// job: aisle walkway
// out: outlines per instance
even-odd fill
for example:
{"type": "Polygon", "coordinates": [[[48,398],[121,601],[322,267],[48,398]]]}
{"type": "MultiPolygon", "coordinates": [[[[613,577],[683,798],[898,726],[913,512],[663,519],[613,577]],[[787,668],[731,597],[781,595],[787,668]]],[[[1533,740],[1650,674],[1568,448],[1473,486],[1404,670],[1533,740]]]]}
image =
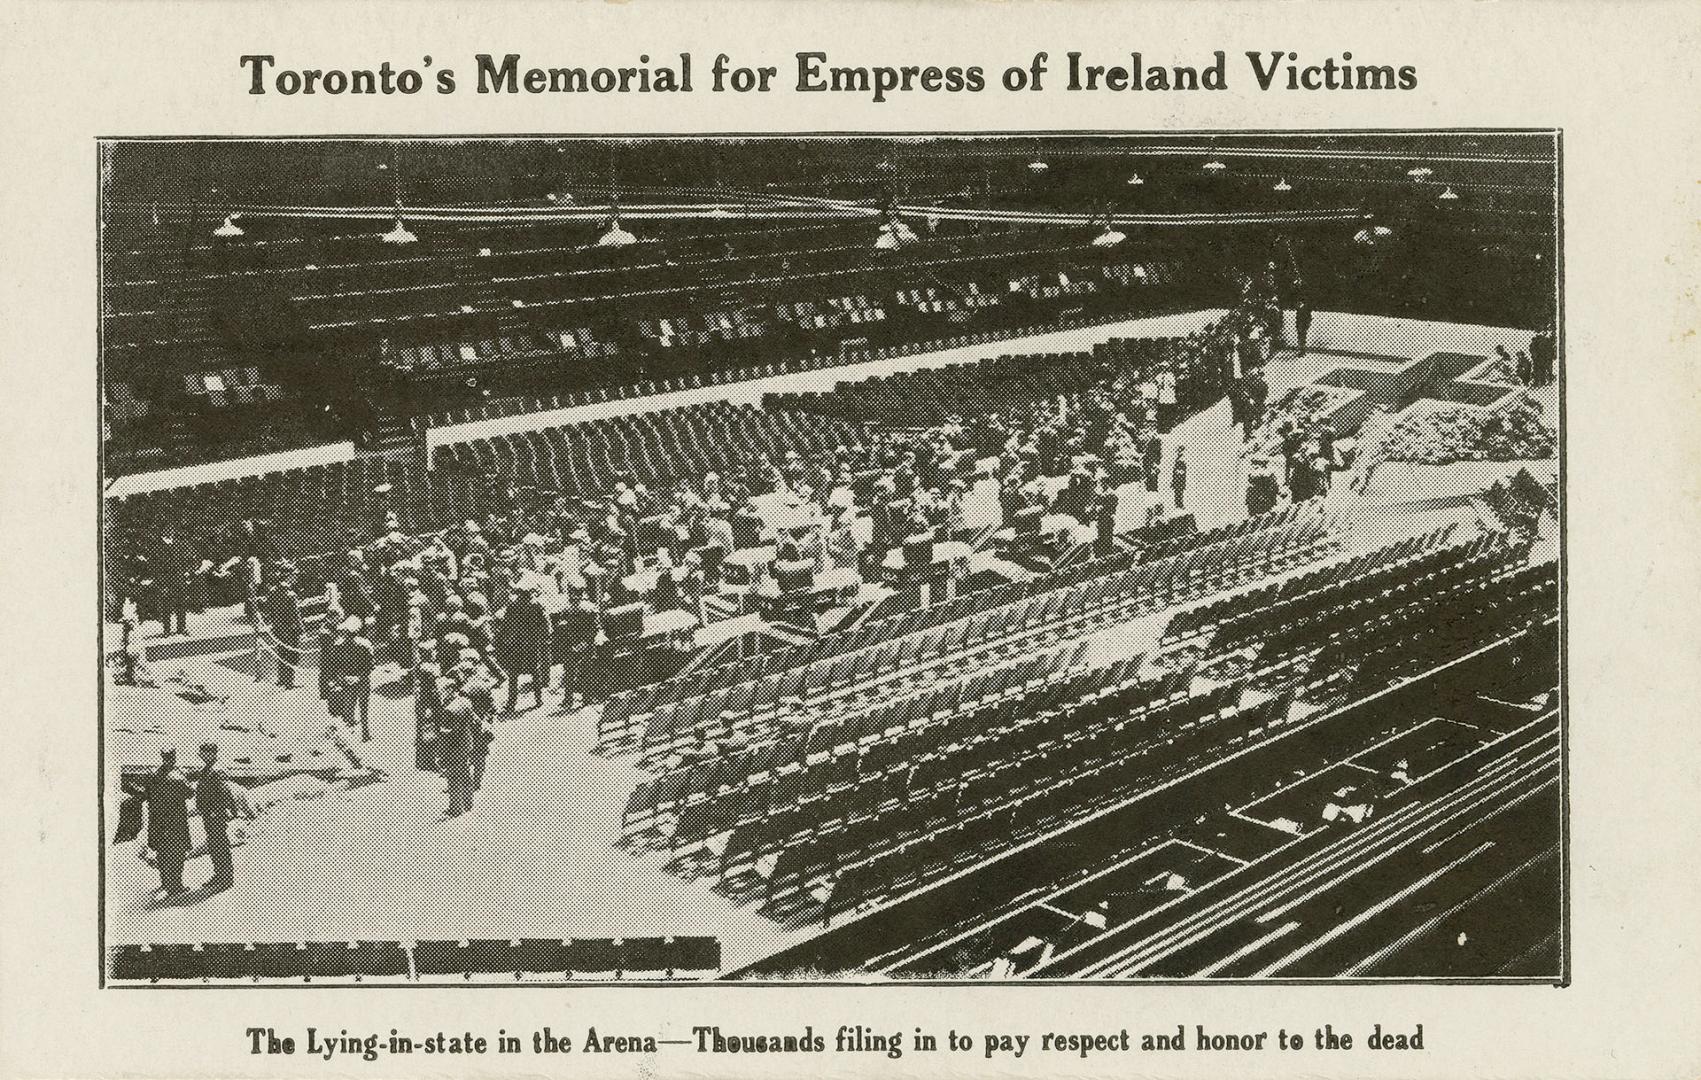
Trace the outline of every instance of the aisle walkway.
{"type": "MultiPolygon", "coordinates": [[[[634,854],[614,846],[625,801],[635,784],[649,777],[633,765],[590,753],[596,727],[590,712],[561,713],[552,694],[545,707],[499,723],[484,783],[471,814],[445,821],[443,778],[404,765],[411,753],[412,701],[374,700],[375,742],[367,752],[396,770],[384,781],[310,800],[285,802],[263,813],[245,844],[236,849],[236,887],[225,893],[175,906],[150,904],[147,896],[158,880],[129,844],[109,849],[109,938],[112,943],[153,942],[615,937],[713,933],[722,938],[724,964],[738,967],[810,935],[814,928],[785,931],[752,908],[736,906],[701,882],[688,882],[664,871],[660,854],[634,854]]],[[[185,877],[192,888],[209,873],[205,860],[196,860],[185,877]]]]}

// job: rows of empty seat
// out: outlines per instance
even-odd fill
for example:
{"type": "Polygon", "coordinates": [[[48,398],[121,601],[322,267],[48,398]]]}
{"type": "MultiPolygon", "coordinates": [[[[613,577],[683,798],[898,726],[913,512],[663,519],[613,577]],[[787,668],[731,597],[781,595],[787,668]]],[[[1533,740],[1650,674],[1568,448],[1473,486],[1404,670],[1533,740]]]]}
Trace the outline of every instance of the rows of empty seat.
{"type": "Polygon", "coordinates": [[[856,858],[840,857],[841,843],[830,828],[819,829],[807,844],[793,843],[775,859],[766,887],[770,896],[781,900],[803,893],[820,900],[824,917],[885,899],[998,853],[1156,783],[1254,737],[1287,718],[1291,701],[1285,697],[1248,701],[1237,684],[1155,706],[1122,699],[1052,706],[1002,743],[997,752],[1009,754],[997,768],[938,794],[917,799],[877,823],[872,831],[892,833],[856,858]]]}
{"type": "Polygon", "coordinates": [[[1054,574],[1000,586],[793,649],[766,655],[755,665],[728,665],[614,696],[605,705],[599,725],[599,742],[606,751],[641,749],[647,761],[658,761],[712,734],[722,734],[750,715],[766,715],[773,702],[804,704],[949,657],[999,647],[1023,647],[1076,635],[1318,558],[1336,543],[1328,521],[1316,511],[1269,529],[1136,567],[1132,552],[1096,560],[1054,574]]]}
{"type": "Polygon", "coordinates": [[[589,329],[581,327],[542,333],[519,333],[496,337],[393,348],[381,355],[380,361],[394,370],[411,374],[454,373],[483,366],[514,365],[550,360],[586,360],[605,359],[619,354],[616,344],[597,340],[589,329]]]}
{"type": "Polygon", "coordinates": [[[111,978],[120,982],[183,982],[204,983],[259,979],[312,981],[454,977],[479,975],[576,977],[580,975],[619,976],[629,973],[673,977],[678,973],[712,973],[721,967],[721,950],[718,938],[674,937],[545,939],[481,939],[450,941],[218,942],[113,946],[110,951],[111,978]]]}
{"type": "Polygon", "coordinates": [[[667,410],[620,416],[440,446],[435,453],[438,466],[457,465],[485,473],[500,473],[523,483],[566,494],[602,494],[613,490],[619,478],[628,477],[653,487],[682,479],[699,480],[710,471],[729,476],[755,461],[781,461],[790,453],[805,455],[860,447],[865,439],[859,430],[844,422],[804,413],[711,401],[667,410]]]}
{"type": "MultiPolygon", "coordinates": [[[[1361,654],[1378,635],[1401,632],[1402,627],[1430,625],[1431,616],[1457,602],[1468,606],[1497,587],[1497,582],[1521,561],[1525,552],[1507,542],[1503,535],[1492,534],[1448,550],[1447,562],[1405,572],[1422,580],[1406,588],[1385,579],[1385,588],[1361,594],[1352,589],[1294,611],[1290,618],[1252,643],[1235,636],[1225,645],[1253,649],[1256,656],[1245,666],[1247,678],[1260,687],[1292,688],[1317,697],[1344,686],[1352,674],[1349,658],[1361,654]]],[[[1486,621],[1449,629],[1463,641],[1479,642],[1494,632],[1486,621]]]]}
{"type": "Polygon", "coordinates": [[[984,670],[967,679],[927,687],[921,692],[850,714],[790,726],[728,754],[686,762],[638,786],[631,795],[622,822],[623,837],[653,834],[676,852],[720,830],[705,827],[731,809],[738,791],[757,788],[774,778],[814,769],[820,782],[843,764],[841,758],[869,751],[861,771],[870,772],[875,761],[890,757],[892,765],[912,756],[912,740],[905,734],[949,722],[951,718],[1000,700],[1016,699],[1029,690],[1065,679],[1078,671],[1086,650],[1078,646],[1057,653],[1032,656],[1014,664],[984,670]],[[675,824],[671,819],[713,800],[723,805],[694,813],[695,825],[675,824]]]}
{"type": "Polygon", "coordinates": [[[1376,691],[1399,679],[1410,677],[1478,649],[1486,642],[1502,638],[1530,626],[1558,617],[1558,563],[1549,561],[1501,573],[1476,587],[1457,589],[1433,602],[1405,609],[1405,618],[1367,627],[1363,632],[1337,639],[1320,654],[1319,665],[1355,668],[1349,695],[1376,691]]]}
{"type": "Polygon", "coordinates": [[[1155,561],[1200,548],[1237,539],[1247,535],[1279,528],[1315,511],[1315,507],[1302,502],[1208,529],[1170,537],[1144,546],[1140,553],[1141,561],[1155,561]]]}
{"type": "Polygon", "coordinates": [[[445,477],[433,477],[419,464],[370,457],[131,495],[112,500],[108,507],[117,533],[170,526],[187,538],[198,537],[211,541],[246,519],[268,522],[268,532],[280,555],[297,559],[348,548],[351,536],[364,543],[383,520],[385,511],[394,507],[406,528],[422,532],[455,519],[436,515],[449,512],[453,494],[445,477]]]}
{"type": "MultiPolygon", "coordinates": [[[[1322,598],[1330,590],[1377,583],[1379,574],[1394,574],[1410,565],[1419,566],[1427,559],[1443,562],[1476,540],[1463,541],[1453,550],[1446,546],[1459,528],[1447,525],[1418,536],[1401,539],[1343,561],[1225,597],[1178,613],[1168,622],[1162,638],[1165,645],[1204,633],[1222,631],[1221,644],[1254,638],[1267,627],[1279,626],[1289,612],[1322,598]],[[1239,634],[1239,639],[1228,637],[1230,630],[1239,634]]],[[[1285,511],[1272,511],[1270,515],[1282,515],[1285,511]]]]}
{"type": "Polygon", "coordinates": [[[773,406],[805,409],[854,421],[871,421],[908,427],[937,423],[952,415],[972,415],[988,408],[1013,409],[1019,405],[1084,390],[1095,384],[1104,373],[1087,352],[1009,356],[876,377],[842,384],[824,393],[770,394],[765,400],[773,406]]]}

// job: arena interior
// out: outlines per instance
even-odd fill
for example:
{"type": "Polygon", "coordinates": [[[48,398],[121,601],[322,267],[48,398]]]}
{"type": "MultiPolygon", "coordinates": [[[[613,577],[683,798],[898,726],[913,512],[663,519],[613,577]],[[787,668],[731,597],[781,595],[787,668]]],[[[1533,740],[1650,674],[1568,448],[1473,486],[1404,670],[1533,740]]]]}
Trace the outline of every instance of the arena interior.
{"type": "Polygon", "coordinates": [[[116,981],[488,981],[594,979],[1564,979],[1557,144],[1552,132],[1108,137],[113,141],[102,144],[103,655],[106,940],[116,981]],[[227,873],[204,826],[218,778],[232,794],[227,873]]]}

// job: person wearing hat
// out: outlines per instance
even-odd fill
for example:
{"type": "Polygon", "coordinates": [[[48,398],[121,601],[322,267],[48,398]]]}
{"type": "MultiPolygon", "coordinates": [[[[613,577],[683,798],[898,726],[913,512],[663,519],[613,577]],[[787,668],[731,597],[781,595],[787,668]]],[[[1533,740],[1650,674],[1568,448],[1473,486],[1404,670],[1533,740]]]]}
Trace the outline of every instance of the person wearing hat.
{"type": "Polygon", "coordinates": [[[480,726],[470,700],[456,688],[452,679],[444,679],[440,685],[440,693],[445,703],[442,708],[442,722],[436,743],[447,782],[448,804],[445,817],[454,818],[471,810],[473,797],[473,747],[480,726]]]}
{"type": "Polygon", "coordinates": [[[203,767],[195,787],[195,801],[206,833],[206,850],[213,863],[214,875],[202,888],[208,892],[219,892],[230,888],[234,884],[233,863],[228,822],[239,817],[252,819],[254,815],[246,798],[237,792],[222,770],[217,767],[219,748],[217,744],[209,742],[199,746],[203,767]]]}
{"type": "Polygon", "coordinates": [[[1185,509],[1185,502],[1184,498],[1187,479],[1187,463],[1184,452],[1185,447],[1177,446],[1171,471],[1170,483],[1176,509],[1180,511],[1185,509]]]}
{"type": "Polygon", "coordinates": [[[1246,503],[1249,516],[1255,517],[1273,510],[1279,500],[1279,487],[1273,464],[1268,458],[1261,458],[1256,460],[1247,482],[1246,503]]]}
{"type": "Polygon", "coordinates": [[[374,646],[361,634],[365,624],[361,618],[350,615],[342,622],[322,659],[322,664],[331,683],[331,713],[344,723],[353,726],[357,717],[363,743],[371,741],[370,724],[370,703],[375,656],[374,646]]]}
{"type": "Polygon", "coordinates": [[[412,672],[415,702],[416,740],[416,768],[426,771],[444,771],[438,740],[443,720],[442,711],[445,704],[440,685],[444,682],[441,668],[423,647],[425,643],[421,643],[420,657],[412,672]]]}
{"type": "Polygon", "coordinates": [[[300,664],[304,627],[294,586],[295,570],[293,564],[285,562],[278,565],[279,579],[268,592],[260,613],[260,631],[268,638],[277,655],[277,674],[279,686],[292,689],[296,684],[297,669],[300,664]]]}
{"type": "Polygon", "coordinates": [[[464,550],[462,554],[463,563],[470,556],[477,554],[484,565],[488,565],[493,557],[492,545],[481,525],[476,520],[469,520],[464,524],[465,536],[463,542],[464,550]]]}
{"type": "Polygon", "coordinates": [[[499,664],[508,674],[503,712],[512,712],[516,708],[521,679],[529,677],[534,698],[534,708],[541,707],[543,690],[550,682],[551,663],[550,650],[551,629],[548,615],[539,600],[537,585],[527,582],[519,587],[515,596],[504,612],[494,631],[495,647],[499,664]]]}
{"type": "Polygon", "coordinates": [[[162,891],[169,897],[184,890],[183,869],[192,846],[188,820],[188,802],[195,792],[177,765],[175,748],[161,749],[161,764],[149,778],[145,793],[147,825],[146,847],[154,851],[162,891]]]}
{"type": "Polygon", "coordinates": [[[333,716],[337,716],[336,699],[336,681],[332,673],[332,656],[335,643],[347,618],[346,614],[340,605],[337,595],[333,591],[321,621],[318,637],[318,652],[320,657],[318,682],[320,695],[333,716]]]}
{"type": "Polygon", "coordinates": [[[472,705],[477,723],[471,747],[471,774],[473,791],[480,789],[490,744],[494,737],[492,726],[496,710],[494,694],[498,681],[477,650],[469,647],[462,650],[459,660],[455,666],[455,677],[462,693],[472,705]]]}
{"type": "Polygon", "coordinates": [[[594,659],[594,646],[600,626],[600,613],[584,586],[566,588],[566,604],[555,620],[555,635],[563,666],[562,690],[564,708],[580,708],[588,698],[588,692],[597,681],[594,659]]]}

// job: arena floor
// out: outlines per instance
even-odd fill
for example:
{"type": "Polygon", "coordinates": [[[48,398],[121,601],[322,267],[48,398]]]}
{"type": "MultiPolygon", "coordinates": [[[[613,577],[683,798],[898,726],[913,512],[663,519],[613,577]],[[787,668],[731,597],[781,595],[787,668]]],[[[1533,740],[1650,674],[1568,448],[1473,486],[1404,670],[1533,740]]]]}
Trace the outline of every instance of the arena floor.
{"type": "MultiPolygon", "coordinates": [[[[648,775],[626,761],[593,754],[597,720],[592,710],[564,711],[554,695],[541,708],[501,721],[474,813],[446,821],[443,778],[413,769],[413,701],[377,692],[372,697],[374,742],[353,748],[387,777],[351,790],[315,789],[264,810],[236,851],[236,887],[210,897],[194,891],[170,903],[152,896],[158,878],[130,844],[107,847],[108,943],[316,940],[607,937],[713,933],[721,937],[725,969],[739,968],[820,931],[817,923],[789,929],[711,890],[708,881],[687,881],[663,869],[661,854],[635,854],[616,845],[622,808],[633,787],[648,775]]],[[[1191,463],[1187,503],[1202,529],[1244,517],[1245,458],[1223,401],[1180,424],[1166,441],[1164,475],[1180,445],[1191,463]]],[[[1312,326],[1312,348],[1414,357],[1443,349],[1488,354],[1496,343],[1527,349],[1528,333],[1323,313],[1312,326]]],[[[242,654],[217,651],[154,661],[162,675],[178,671],[230,700],[232,715],[270,715],[275,727],[315,728],[326,714],[313,686],[286,691],[254,680],[242,654]]],[[[1466,521],[1471,511],[1432,505],[1408,484],[1396,493],[1411,509],[1382,504],[1375,519],[1381,532],[1428,529],[1442,519],[1466,521]]],[[[1338,358],[1280,352],[1269,367],[1272,398],[1338,363],[1338,358]]],[[[1131,656],[1162,631],[1163,619],[1147,618],[1094,635],[1099,650],[1131,656]]],[[[241,631],[240,610],[223,609],[193,619],[191,638],[212,641],[241,631]]],[[[146,699],[130,696],[118,710],[110,693],[106,728],[111,766],[116,728],[135,727],[146,699]]],[[[1050,337],[997,343],[996,354],[1088,345],[1072,334],[1067,344],[1050,337]]],[[[879,364],[888,371],[972,358],[932,354],[879,364]]],[[[765,380],[709,392],[756,397],[776,386],[765,380]]],[[[1361,497],[1339,483],[1330,504],[1349,515],[1361,497]]],[[[538,427],[580,418],[540,414],[502,422],[538,427]]],[[[162,715],[186,704],[163,689],[155,692],[162,715]]],[[[1142,320],[1144,333],[1174,333],[1169,320],[1142,320]]],[[[186,875],[191,888],[211,872],[202,859],[186,875]]],[[[1093,330],[1095,337],[1129,335],[1130,323],[1093,330]]],[[[116,821],[118,784],[109,782],[108,822],[116,821]]],[[[681,403],[646,399],[617,404],[638,409],[681,403]]],[[[864,377],[872,373],[842,369],[812,376],[864,377]]],[[[143,490],[151,479],[132,476],[127,490],[143,490]]],[[[217,731],[216,716],[202,718],[208,731],[217,731]]],[[[478,434],[449,431],[439,441],[478,434]]],[[[1445,468],[1432,481],[1445,486],[1445,468]]]]}

